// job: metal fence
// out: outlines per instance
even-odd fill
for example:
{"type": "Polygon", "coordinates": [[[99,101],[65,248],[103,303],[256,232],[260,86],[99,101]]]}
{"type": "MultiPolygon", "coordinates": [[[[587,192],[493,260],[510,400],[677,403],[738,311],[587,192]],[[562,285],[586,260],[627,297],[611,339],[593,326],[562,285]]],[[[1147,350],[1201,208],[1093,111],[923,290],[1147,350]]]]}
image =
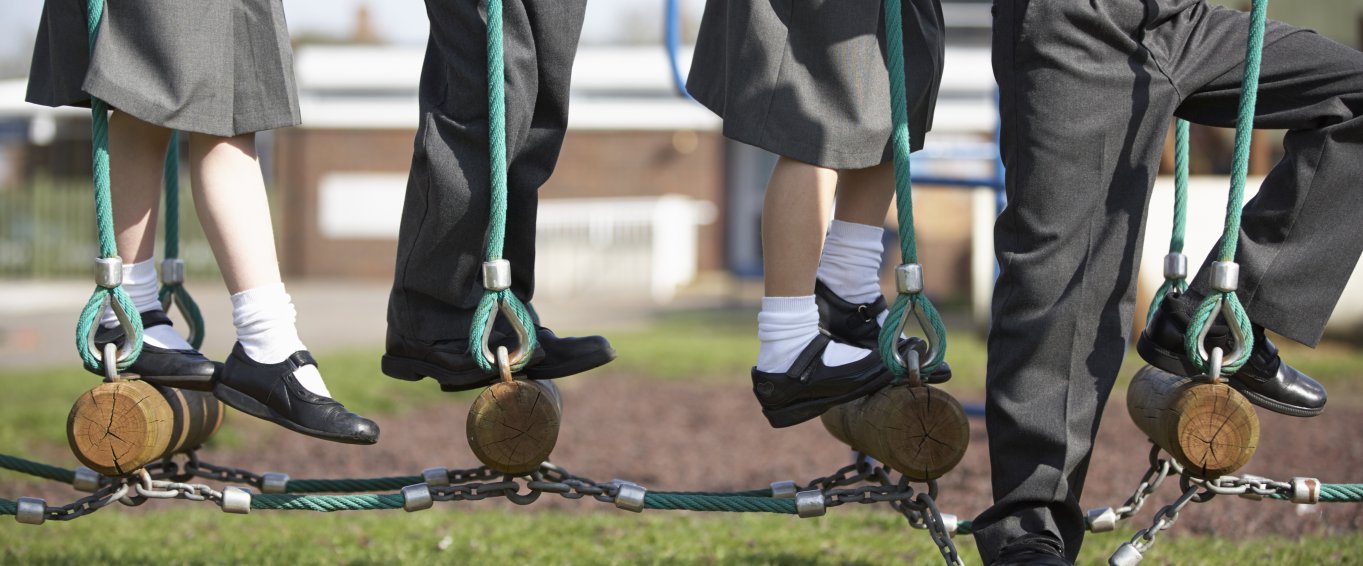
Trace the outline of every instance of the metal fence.
{"type": "MultiPolygon", "coordinates": [[[[56,180],[39,178],[27,187],[0,191],[0,278],[30,278],[87,277],[92,273],[93,258],[97,255],[97,247],[92,189],[89,180],[56,180]]],[[[195,213],[190,191],[184,190],[181,199],[181,258],[185,261],[187,272],[194,276],[217,276],[218,270],[195,213]]],[[[162,236],[158,234],[158,258],[162,236]]],[[[188,187],[187,180],[181,186],[188,187]]]]}

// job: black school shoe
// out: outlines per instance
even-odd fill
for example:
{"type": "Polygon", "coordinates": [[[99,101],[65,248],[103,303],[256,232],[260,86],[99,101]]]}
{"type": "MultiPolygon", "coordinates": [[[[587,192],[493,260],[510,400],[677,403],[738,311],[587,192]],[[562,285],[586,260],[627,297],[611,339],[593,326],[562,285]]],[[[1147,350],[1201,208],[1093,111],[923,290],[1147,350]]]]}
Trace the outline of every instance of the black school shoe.
{"type": "Polygon", "coordinates": [[[294,372],[304,365],[318,365],[307,350],[296,352],[282,362],[271,364],[263,364],[250,359],[238,343],[234,347],[213,390],[214,395],[228,405],[240,411],[306,435],[321,439],[350,444],[373,444],[378,440],[379,428],[373,421],[350,412],[338,401],[309,392],[296,379],[294,372]]]}
{"type": "MultiPolygon", "coordinates": [[[[820,326],[839,342],[870,350],[878,355],[881,326],[876,319],[889,308],[884,296],[878,296],[872,303],[858,304],[844,300],[820,281],[816,280],[815,297],[820,319],[820,326]]],[[[922,376],[924,383],[939,384],[951,380],[952,374],[950,366],[944,361],[932,372],[922,376]]],[[[905,341],[901,339],[901,347],[905,347],[905,341]]]]}
{"type": "MultiPolygon", "coordinates": [[[[133,374],[151,384],[200,391],[212,391],[214,377],[221,365],[212,361],[195,349],[168,349],[144,343],[139,357],[124,373],[133,374]]],[[[101,325],[95,333],[94,340],[96,347],[102,351],[106,344],[112,343],[121,348],[125,339],[125,331],[121,325],[108,329],[101,325]]],[[[172,322],[163,310],[154,310],[140,313],[144,328],[166,325],[173,326],[172,322]]],[[[87,367],[86,369],[100,375],[104,373],[87,367]]]]}
{"type": "MultiPolygon", "coordinates": [[[[390,331],[387,336],[387,351],[380,362],[383,373],[391,377],[408,381],[419,381],[429,376],[439,383],[442,391],[451,392],[478,389],[496,382],[500,377],[483,372],[469,352],[465,341],[451,342],[449,346],[428,344],[405,339],[390,331]]],[[[582,373],[606,364],[615,359],[616,353],[605,338],[600,336],[574,337],[559,337],[546,327],[536,327],[538,345],[523,373],[530,380],[554,379],[582,373]]]]}
{"type": "MultiPolygon", "coordinates": [[[[1317,416],[1322,412],[1327,400],[1325,389],[1320,383],[1283,362],[1275,345],[1265,337],[1263,328],[1253,324],[1254,344],[1250,357],[1237,373],[1230,376],[1228,383],[1254,404],[1277,413],[1299,417],[1317,416]]],[[[1190,299],[1185,297],[1171,298],[1162,304],[1138,340],[1137,351],[1144,360],[1158,369],[1181,376],[1194,376],[1202,374],[1185,355],[1184,340],[1190,321],[1189,304],[1177,304],[1190,299]]],[[[1212,324],[1207,340],[1209,347],[1219,347],[1228,352],[1232,349],[1233,337],[1227,323],[1219,316],[1212,324]]]]}
{"type": "Polygon", "coordinates": [[[753,392],[762,407],[762,412],[773,428],[789,427],[815,418],[834,406],[872,394],[891,383],[892,375],[875,354],[845,365],[830,367],[823,364],[821,356],[834,339],[821,332],[806,346],[788,371],[781,373],[770,373],[752,369],[753,392]]]}
{"type": "Polygon", "coordinates": [[[1068,560],[1059,549],[1059,543],[1050,537],[1043,535],[1025,535],[1004,547],[995,561],[993,566],[1073,566],[1074,563],[1068,560]]]}

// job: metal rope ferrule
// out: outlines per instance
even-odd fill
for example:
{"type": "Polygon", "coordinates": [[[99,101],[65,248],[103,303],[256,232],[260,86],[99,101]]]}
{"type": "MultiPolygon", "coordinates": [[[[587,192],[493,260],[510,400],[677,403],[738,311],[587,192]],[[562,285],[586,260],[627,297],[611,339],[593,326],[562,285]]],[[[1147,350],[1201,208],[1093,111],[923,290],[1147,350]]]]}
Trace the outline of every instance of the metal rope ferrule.
{"type": "Polygon", "coordinates": [[[1188,274],[1188,260],[1186,255],[1180,252],[1171,252],[1165,256],[1164,265],[1164,276],[1166,280],[1178,281],[1186,279],[1188,274]]]}

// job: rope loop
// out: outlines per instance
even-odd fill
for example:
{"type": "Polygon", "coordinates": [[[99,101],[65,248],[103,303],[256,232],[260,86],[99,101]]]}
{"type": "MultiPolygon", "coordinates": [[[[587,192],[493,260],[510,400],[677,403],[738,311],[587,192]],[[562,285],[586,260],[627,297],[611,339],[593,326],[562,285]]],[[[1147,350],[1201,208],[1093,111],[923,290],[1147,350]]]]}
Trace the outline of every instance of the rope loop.
{"type": "Polygon", "coordinates": [[[917,319],[918,325],[923,329],[927,346],[927,352],[917,369],[917,373],[922,374],[931,373],[943,364],[947,347],[947,331],[938,311],[926,295],[919,293],[913,294],[900,294],[891,306],[879,338],[879,347],[883,361],[894,375],[893,384],[897,385],[912,377],[913,369],[900,352],[900,341],[905,334],[910,317],[917,319]]]}
{"type": "MultiPolygon", "coordinates": [[[[1206,338],[1215,319],[1229,310],[1230,314],[1228,321],[1234,342],[1234,350],[1226,354],[1219,373],[1223,376],[1230,376],[1237,372],[1249,359],[1253,348],[1253,332],[1251,323],[1236,293],[1231,290],[1210,295],[1200,303],[1191,320],[1185,336],[1185,348],[1189,355],[1190,360],[1202,373],[1209,371],[1211,358],[1206,342],[1206,338]]],[[[1216,380],[1220,376],[1209,376],[1216,380]]]]}
{"type": "Polygon", "coordinates": [[[497,358],[491,347],[491,338],[499,313],[506,318],[514,330],[518,343],[517,349],[510,355],[510,368],[514,373],[522,370],[529,362],[535,349],[538,345],[534,319],[526,305],[508,289],[497,291],[486,290],[475,312],[470,330],[470,352],[480,368],[490,374],[498,372],[497,358]]]}
{"type": "MultiPolygon", "coordinates": [[[[125,332],[126,339],[116,366],[120,370],[124,370],[135,362],[142,349],[143,327],[138,311],[118,280],[111,282],[101,281],[79,316],[75,337],[75,344],[86,368],[97,373],[106,373],[106,368],[100,354],[94,346],[93,337],[102,310],[107,303],[113,308],[125,332]]],[[[110,185],[108,142],[108,105],[100,99],[91,97],[92,127],[92,176],[99,249],[99,258],[106,260],[118,258],[113,221],[110,185]]],[[[87,21],[89,49],[93,53],[104,6],[104,0],[88,0],[87,21]]]]}

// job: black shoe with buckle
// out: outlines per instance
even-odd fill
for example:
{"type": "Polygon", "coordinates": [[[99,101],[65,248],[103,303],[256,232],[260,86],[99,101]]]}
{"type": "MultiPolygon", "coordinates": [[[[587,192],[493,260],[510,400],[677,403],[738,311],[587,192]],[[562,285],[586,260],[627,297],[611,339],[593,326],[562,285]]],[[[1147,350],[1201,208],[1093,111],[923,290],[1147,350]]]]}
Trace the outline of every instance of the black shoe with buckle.
{"type": "Polygon", "coordinates": [[[321,439],[343,443],[368,445],[377,442],[380,428],[373,421],[350,412],[341,404],[333,399],[316,394],[303,387],[295,376],[295,372],[304,365],[318,365],[308,351],[298,351],[279,363],[263,364],[250,359],[238,343],[234,347],[213,390],[215,396],[229,406],[258,418],[272,422],[290,430],[321,439]]]}
{"type": "MultiPolygon", "coordinates": [[[[884,296],[879,296],[871,303],[859,304],[847,301],[839,296],[821,281],[816,280],[815,297],[820,319],[820,326],[837,341],[879,353],[879,338],[881,327],[877,320],[880,314],[888,310],[888,304],[884,296]]],[[[950,366],[944,361],[932,372],[922,376],[925,383],[934,384],[943,383],[950,380],[952,375],[950,366]]],[[[900,344],[903,349],[905,341],[901,339],[900,344]]]]}
{"type": "MultiPolygon", "coordinates": [[[[427,344],[403,338],[390,330],[387,340],[387,351],[380,362],[383,373],[391,377],[408,381],[419,381],[429,376],[440,384],[442,391],[451,392],[478,389],[496,382],[499,378],[483,371],[468,350],[467,342],[462,340],[439,344],[427,344]]],[[[539,346],[532,354],[531,359],[523,372],[526,377],[533,380],[554,379],[581,373],[606,364],[615,359],[616,354],[606,339],[599,336],[577,337],[559,337],[546,327],[536,327],[539,346]]]]}
{"type": "Polygon", "coordinates": [[[1066,558],[1060,548],[1059,542],[1049,536],[1030,534],[1021,537],[1006,545],[999,553],[997,559],[993,562],[993,566],[1073,566],[1073,562],[1066,558]]]}
{"type": "MultiPolygon", "coordinates": [[[[213,381],[220,368],[220,364],[211,361],[195,349],[172,349],[155,346],[144,342],[140,355],[125,372],[139,377],[150,384],[201,391],[210,391],[213,386],[213,381]]],[[[101,351],[106,344],[112,343],[121,349],[125,339],[125,329],[120,325],[113,328],[99,326],[94,337],[94,343],[101,351]]],[[[173,326],[172,322],[163,310],[153,310],[140,313],[144,329],[162,325],[173,326]]],[[[96,373],[92,368],[86,369],[96,373]]]]}
{"type": "MultiPolygon", "coordinates": [[[[1239,370],[1229,378],[1228,383],[1254,404],[1277,413],[1299,417],[1319,416],[1327,401],[1326,391],[1321,384],[1282,361],[1277,348],[1265,335],[1262,327],[1253,324],[1254,346],[1249,358],[1239,370]]],[[[1161,370],[1181,376],[1193,376],[1202,374],[1185,355],[1184,340],[1194,307],[1193,296],[1166,298],[1137,342],[1137,351],[1146,362],[1161,370]]],[[[1219,317],[1212,324],[1207,337],[1208,348],[1221,347],[1225,352],[1233,349],[1233,336],[1225,320],[1219,317]]]]}
{"type": "Polygon", "coordinates": [[[831,407],[869,395],[888,385],[892,379],[891,373],[874,354],[848,364],[832,367],[824,365],[821,356],[834,339],[820,332],[802,351],[789,370],[783,373],[770,373],[752,369],[753,390],[762,408],[762,412],[773,428],[784,428],[816,418],[831,407]]]}

